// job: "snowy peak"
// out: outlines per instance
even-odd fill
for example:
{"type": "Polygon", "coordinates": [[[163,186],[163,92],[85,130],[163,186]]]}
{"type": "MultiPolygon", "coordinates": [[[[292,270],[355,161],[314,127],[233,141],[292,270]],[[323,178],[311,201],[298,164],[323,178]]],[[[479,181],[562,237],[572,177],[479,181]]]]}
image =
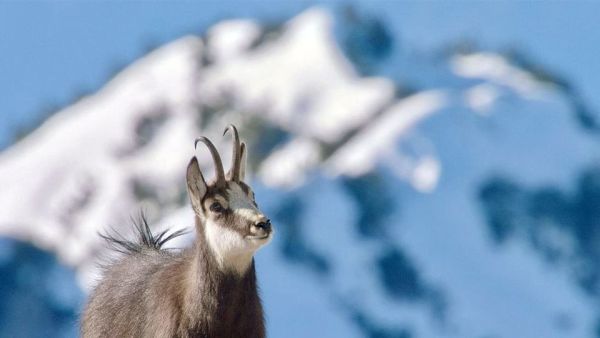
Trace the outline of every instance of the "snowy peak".
{"type": "MultiPolygon", "coordinates": [[[[315,7],[278,26],[264,26],[252,20],[223,21],[210,28],[204,37],[186,37],[153,51],[121,72],[100,91],[59,112],[29,136],[0,155],[0,233],[28,241],[56,253],[61,260],[77,269],[82,286],[89,289],[97,272],[97,257],[109,254],[97,233],[111,228],[126,235],[130,228],[128,218],[144,208],[155,229],[192,227],[192,212],[187,202],[184,180],[186,162],[196,154],[207,177],[212,175],[212,162],[206,151],[193,149],[193,140],[203,134],[213,139],[228,166],[230,143],[220,135],[227,124],[235,123],[248,145],[250,169],[256,176],[251,182],[263,210],[272,216],[279,235],[257,258],[267,311],[273,336],[342,336],[431,337],[527,336],[562,337],[552,318],[569,318],[568,336],[583,337],[597,314],[582,295],[583,291],[562,273],[582,262],[591,265],[599,255],[594,252],[551,270],[539,256],[540,246],[572,253],[594,241],[581,241],[577,231],[588,221],[560,223],[563,218],[532,208],[545,186],[554,187],[548,195],[571,216],[593,200],[595,190],[578,189],[573,195],[557,193],[599,158],[596,135],[584,131],[573,114],[565,87],[543,79],[499,53],[476,51],[419,59],[390,49],[352,58],[334,33],[337,16],[315,7]],[[365,76],[360,60],[374,62],[381,53],[394,53],[368,74],[393,74],[396,68],[404,71],[396,77],[365,76]],[[315,325],[287,316],[291,313],[304,313],[315,325]],[[416,88],[410,94],[399,88],[416,88]]],[[[353,20],[351,30],[374,29],[385,36],[385,25],[353,20]]],[[[170,245],[184,247],[191,239],[183,237],[170,245]]],[[[583,181],[593,183],[594,170],[583,181]]],[[[352,54],[369,49],[352,47],[352,54]]]]}
{"type": "Polygon", "coordinates": [[[0,214],[0,229],[5,233],[34,242],[39,246],[56,250],[62,258],[71,264],[78,264],[92,254],[97,230],[101,227],[115,222],[115,215],[131,213],[130,207],[137,202],[131,191],[131,178],[143,175],[177,177],[177,173],[185,163],[184,156],[168,156],[174,152],[181,151],[183,145],[196,136],[195,130],[187,126],[194,123],[191,113],[193,108],[198,68],[197,64],[202,52],[202,42],[197,38],[189,37],[170,44],[150,54],[118,75],[94,96],[88,97],[58,113],[21,142],[8,149],[0,156],[0,176],[5,177],[0,201],[5,211],[0,214]],[[154,124],[162,124],[169,136],[161,140],[150,140],[154,124]],[[164,165],[151,165],[164,159],[164,165]]]}

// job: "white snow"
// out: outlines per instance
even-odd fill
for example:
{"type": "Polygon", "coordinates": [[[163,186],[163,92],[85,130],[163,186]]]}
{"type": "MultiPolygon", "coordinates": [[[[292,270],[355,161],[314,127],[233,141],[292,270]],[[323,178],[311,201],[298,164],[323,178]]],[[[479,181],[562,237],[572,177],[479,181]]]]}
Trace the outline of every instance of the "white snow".
{"type": "Polygon", "coordinates": [[[389,80],[376,78],[359,78],[336,45],[332,29],[332,17],[320,9],[311,9],[293,19],[283,27],[284,31],[276,41],[268,41],[236,59],[207,69],[203,76],[199,91],[205,101],[218,100],[224,94],[233,93],[238,109],[263,116],[286,129],[307,137],[312,137],[327,142],[332,142],[338,139],[348,131],[361,125],[393,98],[394,86],[389,80]]]}
{"type": "Polygon", "coordinates": [[[466,105],[475,111],[484,115],[488,113],[493,106],[496,101],[500,96],[499,89],[494,85],[487,83],[477,85],[466,91],[464,96],[465,96],[466,105]]]}
{"type": "MultiPolygon", "coordinates": [[[[379,158],[394,150],[397,140],[423,119],[443,108],[447,103],[447,95],[442,91],[432,91],[416,94],[401,100],[385,111],[380,118],[361,130],[356,136],[337,151],[326,164],[331,174],[336,175],[344,174],[354,176],[363,174],[373,169],[379,158]]],[[[423,183],[415,182],[416,187],[423,183]]]]}
{"type": "Polygon", "coordinates": [[[209,29],[208,36],[208,40],[207,45],[208,53],[211,59],[220,62],[226,62],[233,58],[237,57],[251,47],[254,42],[260,37],[261,29],[257,23],[249,20],[231,20],[218,23],[209,29]]]}
{"type": "Polygon", "coordinates": [[[258,175],[262,182],[269,186],[276,187],[297,187],[302,185],[306,179],[307,174],[309,174],[311,169],[315,167],[319,164],[320,157],[319,156],[320,152],[319,145],[313,140],[296,138],[280,148],[275,150],[269,157],[261,163],[258,175]]]}
{"type": "MultiPolygon", "coordinates": [[[[110,227],[127,234],[128,218],[144,206],[157,229],[190,228],[191,233],[169,244],[175,249],[189,244],[194,236],[192,210],[178,201],[185,190],[184,169],[191,156],[198,156],[205,174],[213,171],[207,151],[193,149],[193,140],[200,135],[216,136],[236,113],[255,118],[290,133],[288,142],[273,150],[260,165],[253,185],[260,204],[272,209],[291,189],[306,206],[301,222],[307,244],[331,262],[331,274],[322,277],[301,265],[289,264],[280,253],[281,238],[259,252],[257,262],[270,333],[274,337],[361,337],[345,305],[360,307],[372,320],[387,327],[408,326],[418,337],[541,337],[586,336],[596,313],[564,271],[544,264],[529,248],[516,244],[497,250],[489,241],[476,197],[478,186],[491,175],[506,174],[529,188],[551,183],[566,188],[580,169],[599,160],[597,141],[581,131],[557,92],[497,54],[483,53],[455,56],[449,61],[448,77],[478,79],[477,84],[459,90],[436,79],[435,86],[401,99],[394,97],[395,85],[390,79],[360,77],[335,43],[332,16],[322,9],[310,9],[287,22],[273,38],[255,46],[263,30],[260,24],[246,20],[222,21],[208,31],[206,48],[198,37],[185,37],[155,51],[121,72],[99,92],[61,111],[25,139],[0,154],[0,234],[26,240],[56,253],[63,261],[77,269],[83,288],[91,288],[97,276],[96,259],[108,253],[96,233],[110,227]],[[437,323],[426,304],[391,301],[374,272],[373,260],[383,251],[382,242],[361,238],[353,227],[358,215],[355,203],[340,184],[339,176],[355,177],[372,172],[392,172],[389,190],[399,209],[385,221],[390,232],[385,240],[404,249],[428,282],[440,288],[449,300],[447,323],[437,323]],[[234,104],[212,121],[199,113],[198,105],[218,103],[228,97],[234,104]],[[145,144],[135,135],[141,121],[163,116],[164,120],[145,144]],[[565,312],[574,321],[570,332],[556,331],[554,321],[565,312]],[[136,196],[133,181],[140,182],[149,196],[136,196]],[[204,66],[200,62],[205,48],[212,62],[204,66]],[[339,145],[329,157],[321,151],[332,145],[339,145]]],[[[548,233],[556,244],[565,247],[573,244],[560,233],[548,233]]],[[[214,138],[221,150],[229,139],[214,138]]]]}
{"type": "Polygon", "coordinates": [[[526,97],[534,97],[542,86],[531,74],[512,65],[503,56],[489,53],[472,53],[474,54],[458,55],[453,58],[451,63],[453,71],[459,76],[470,78],[475,78],[484,79],[496,84],[505,86],[514,90],[526,97]]]}
{"type": "Polygon", "coordinates": [[[29,240],[42,247],[56,251],[61,259],[72,265],[81,264],[99,249],[97,231],[111,224],[120,223],[137,207],[130,188],[132,177],[156,174],[168,178],[176,177],[191,154],[194,131],[184,127],[193,121],[190,115],[193,98],[189,96],[195,86],[195,60],[202,48],[199,39],[189,37],[177,41],[149,55],[120,74],[96,95],[84,99],[54,116],[29,136],[0,155],[0,173],[3,189],[0,199],[3,211],[0,215],[0,231],[25,240],[29,240]],[[169,113],[168,118],[182,122],[167,121],[166,125],[168,133],[158,142],[134,156],[126,156],[135,145],[135,125],[140,118],[151,114],[158,109],[169,113]],[[180,141],[175,145],[165,139],[180,141]]]}

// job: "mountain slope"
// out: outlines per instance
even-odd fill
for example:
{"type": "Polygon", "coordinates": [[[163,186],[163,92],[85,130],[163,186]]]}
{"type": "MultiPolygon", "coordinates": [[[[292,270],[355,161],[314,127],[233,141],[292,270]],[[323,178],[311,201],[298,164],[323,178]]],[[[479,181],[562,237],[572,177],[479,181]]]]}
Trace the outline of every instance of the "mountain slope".
{"type": "MultiPolygon", "coordinates": [[[[529,208],[517,206],[537,186],[568,187],[574,178],[598,159],[597,136],[583,128],[570,109],[569,100],[560,86],[544,80],[502,55],[481,50],[419,61],[415,71],[404,78],[419,78],[419,90],[408,92],[400,89],[412,85],[380,77],[365,77],[364,66],[390,51],[349,58],[343,53],[349,49],[334,34],[334,15],[314,8],[279,26],[265,26],[246,20],[220,22],[203,37],[187,37],[158,49],[129,67],[95,94],[56,114],[35,132],[0,155],[0,206],[0,233],[28,241],[55,252],[60,259],[77,269],[82,287],[91,288],[96,277],[98,257],[109,255],[97,232],[111,227],[126,234],[130,227],[126,218],[144,207],[157,228],[192,226],[192,213],[187,203],[183,178],[184,167],[193,153],[192,140],[201,134],[213,138],[228,160],[227,147],[220,135],[225,124],[236,123],[249,143],[255,190],[260,205],[273,219],[279,233],[272,245],[258,254],[257,261],[270,332],[275,337],[337,336],[352,337],[530,337],[589,337],[597,314],[589,297],[571,278],[572,260],[554,264],[539,258],[539,249],[517,234],[499,243],[493,237],[507,227],[529,227],[529,208]],[[518,194],[500,194],[493,183],[508,176],[518,194]],[[510,223],[496,224],[496,216],[509,216],[510,223]]],[[[557,245],[560,253],[578,249],[568,227],[553,235],[543,225],[528,232],[547,236],[536,243],[557,245]]],[[[211,172],[208,154],[198,151],[205,173],[211,172]]],[[[186,236],[170,244],[176,248],[187,244],[192,239],[186,236]]],[[[380,25],[362,25],[367,29],[384,30],[380,25]]]]}

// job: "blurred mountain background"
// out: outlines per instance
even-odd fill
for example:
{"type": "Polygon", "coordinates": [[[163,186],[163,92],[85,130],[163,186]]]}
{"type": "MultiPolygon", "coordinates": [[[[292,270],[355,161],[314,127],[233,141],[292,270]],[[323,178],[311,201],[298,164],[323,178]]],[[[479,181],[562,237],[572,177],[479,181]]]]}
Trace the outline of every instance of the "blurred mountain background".
{"type": "MultiPolygon", "coordinates": [[[[262,210],[271,217],[277,232],[273,243],[258,253],[256,259],[270,337],[600,337],[600,180],[599,149],[600,65],[594,60],[600,49],[600,24],[595,3],[446,3],[432,2],[284,3],[86,3],[61,2],[32,4],[0,3],[0,30],[11,34],[0,34],[0,148],[0,337],[77,337],[77,316],[98,276],[98,263],[112,255],[97,233],[111,229],[130,234],[130,217],[144,210],[155,230],[189,228],[194,224],[184,185],[184,168],[193,154],[199,155],[205,175],[212,176],[211,160],[205,151],[194,152],[192,140],[201,135],[210,136],[228,160],[229,142],[220,135],[226,125],[234,122],[249,145],[251,182],[262,210]]],[[[187,245],[194,239],[187,235],[170,243],[175,248],[187,245]]]]}

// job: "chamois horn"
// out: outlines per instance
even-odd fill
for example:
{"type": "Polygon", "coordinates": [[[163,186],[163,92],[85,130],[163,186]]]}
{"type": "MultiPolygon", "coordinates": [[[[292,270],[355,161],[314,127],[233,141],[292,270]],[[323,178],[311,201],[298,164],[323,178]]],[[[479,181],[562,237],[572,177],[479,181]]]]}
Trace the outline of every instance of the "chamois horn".
{"type": "Polygon", "coordinates": [[[240,178],[241,148],[239,136],[237,129],[234,125],[230,124],[223,132],[223,136],[225,136],[227,132],[231,130],[233,137],[233,144],[232,161],[231,168],[228,174],[228,179],[229,179],[235,182],[239,182],[240,178]]]}
{"type": "Polygon", "coordinates": [[[195,140],[194,145],[196,149],[199,141],[205,144],[209,150],[212,156],[215,167],[216,177],[216,182],[218,186],[223,186],[225,183],[225,178],[224,171],[221,159],[214,145],[207,137],[201,136],[195,140]]]}

